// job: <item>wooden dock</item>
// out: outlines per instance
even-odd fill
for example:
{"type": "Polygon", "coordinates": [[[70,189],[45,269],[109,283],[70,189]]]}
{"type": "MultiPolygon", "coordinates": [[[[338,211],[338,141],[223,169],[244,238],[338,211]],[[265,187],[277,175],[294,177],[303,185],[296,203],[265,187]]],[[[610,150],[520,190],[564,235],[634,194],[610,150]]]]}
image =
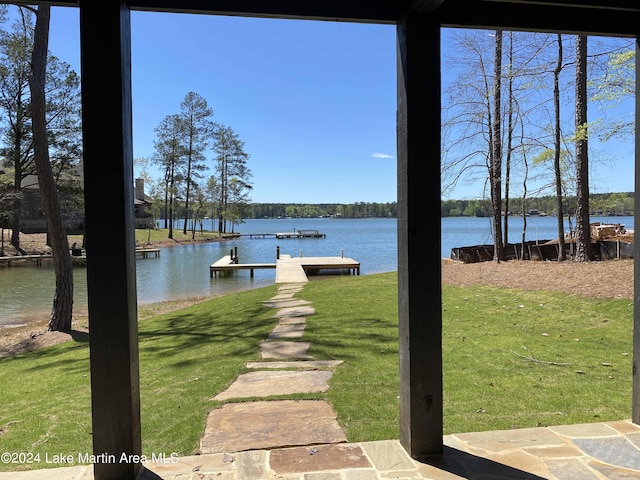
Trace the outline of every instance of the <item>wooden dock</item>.
{"type": "MultiPolygon", "coordinates": [[[[16,265],[22,265],[26,263],[33,263],[38,267],[42,266],[42,262],[46,260],[53,260],[53,254],[34,254],[32,255],[2,256],[0,258],[0,265],[5,265],[9,267],[16,265]]],[[[71,260],[73,265],[86,266],[87,262],[87,257],[84,250],[77,249],[81,254],[71,254],[71,260]]],[[[153,255],[158,258],[160,253],[160,248],[149,248],[147,249],[136,249],[136,255],[146,259],[149,255],[153,255]]]]}
{"type": "Polygon", "coordinates": [[[259,269],[276,268],[276,263],[255,263],[243,264],[237,263],[232,259],[231,255],[226,255],[210,266],[210,277],[212,278],[220,272],[232,272],[238,270],[250,270],[250,276],[254,277],[254,270],[259,269]]]}
{"type": "Polygon", "coordinates": [[[0,257],[0,263],[6,265],[10,267],[14,264],[22,264],[28,262],[34,262],[38,266],[42,265],[42,260],[48,259],[52,259],[54,255],[46,254],[41,255],[26,255],[8,256],[4,256],[0,257]]]}
{"type": "Polygon", "coordinates": [[[156,258],[159,257],[160,252],[160,248],[136,248],[135,252],[136,252],[137,257],[138,255],[144,258],[148,258],[148,256],[153,254],[156,258]]]}
{"type": "MultiPolygon", "coordinates": [[[[3,264],[9,267],[16,265],[21,265],[27,263],[34,263],[38,267],[42,266],[42,262],[45,260],[53,260],[53,254],[47,254],[37,255],[32,255],[5,256],[0,257],[0,264],[3,264]]],[[[72,255],[71,260],[74,265],[86,266],[86,255],[72,255]]]]}
{"type": "Polygon", "coordinates": [[[338,257],[291,257],[288,255],[282,255],[277,259],[275,263],[252,263],[244,264],[235,262],[230,255],[226,255],[210,266],[210,277],[212,278],[219,272],[231,272],[239,270],[249,270],[252,278],[254,275],[254,270],[272,268],[276,270],[275,283],[303,283],[308,281],[307,274],[316,274],[322,270],[348,270],[349,274],[360,275],[360,263],[350,258],[338,257]]]}
{"type": "Polygon", "coordinates": [[[288,232],[266,233],[257,233],[237,234],[237,237],[248,237],[251,239],[256,238],[260,238],[264,239],[269,238],[283,239],[296,238],[326,238],[326,234],[322,233],[317,230],[297,230],[299,231],[288,232]]]}

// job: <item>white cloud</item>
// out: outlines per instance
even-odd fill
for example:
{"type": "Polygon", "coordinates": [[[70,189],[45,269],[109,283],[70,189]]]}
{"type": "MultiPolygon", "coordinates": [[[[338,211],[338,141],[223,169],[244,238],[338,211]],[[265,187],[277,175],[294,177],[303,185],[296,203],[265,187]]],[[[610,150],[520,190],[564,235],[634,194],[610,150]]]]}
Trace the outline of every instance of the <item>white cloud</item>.
{"type": "Polygon", "coordinates": [[[383,153],[374,153],[373,152],[372,157],[376,158],[380,158],[385,159],[396,158],[392,155],[391,155],[383,153]]]}

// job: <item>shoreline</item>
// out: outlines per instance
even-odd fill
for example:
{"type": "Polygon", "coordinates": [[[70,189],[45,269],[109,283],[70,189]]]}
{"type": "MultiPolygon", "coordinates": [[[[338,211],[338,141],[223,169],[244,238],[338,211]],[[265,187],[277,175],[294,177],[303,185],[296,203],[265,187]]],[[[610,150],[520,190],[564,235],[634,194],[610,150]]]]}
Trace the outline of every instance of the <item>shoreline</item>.
{"type": "MultiPolygon", "coordinates": [[[[58,332],[49,332],[48,327],[51,311],[51,306],[45,310],[31,312],[19,318],[0,323],[0,358],[6,357],[22,352],[32,350],[71,339],[74,333],[86,333],[88,329],[88,312],[86,306],[78,309],[74,307],[72,321],[73,333],[69,334],[58,332]]],[[[151,316],[175,310],[216,297],[216,295],[189,297],[148,303],[138,302],[138,322],[151,316]]],[[[178,246],[202,243],[223,242],[234,237],[212,237],[191,239],[187,238],[176,240],[167,238],[160,241],[145,242],[145,246],[157,248],[172,248],[178,246]]],[[[35,254],[50,253],[50,249],[46,244],[46,234],[26,234],[20,233],[20,244],[27,254],[35,254]]],[[[11,237],[11,230],[4,230],[5,252],[13,248],[8,244],[11,237]]],[[[70,248],[73,243],[81,242],[81,236],[68,235],[70,248]]],[[[11,267],[14,268],[33,268],[29,265],[11,267]]]]}

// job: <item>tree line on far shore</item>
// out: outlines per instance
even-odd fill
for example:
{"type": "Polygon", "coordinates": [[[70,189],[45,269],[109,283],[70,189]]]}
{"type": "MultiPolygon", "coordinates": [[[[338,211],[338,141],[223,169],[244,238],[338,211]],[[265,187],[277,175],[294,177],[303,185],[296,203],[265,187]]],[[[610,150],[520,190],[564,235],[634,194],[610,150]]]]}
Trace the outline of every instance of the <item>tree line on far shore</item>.
{"type": "MultiPolygon", "coordinates": [[[[357,202],[353,204],[328,203],[324,204],[256,203],[246,204],[243,218],[250,219],[288,217],[298,218],[317,217],[332,217],[349,219],[366,218],[397,218],[397,202],[378,203],[374,202],[357,202]]],[[[591,215],[608,216],[634,215],[634,192],[617,192],[613,193],[590,194],[591,215]]],[[[491,200],[487,199],[458,200],[450,199],[441,201],[441,217],[449,217],[467,216],[472,217],[488,217],[492,215],[491,200]]],[[[556,196],[545,196],[526,198],[524,212],[522,206],[522,199],[514,198],[511,206],[520,206],[510,210],[510,214],[515,215],[529,214],[556,215],[556,196]]],[[[565,197],[564,210],[565,215],[575,216],[577,205],[577,200],[575,196],[565,197]]]]}
{"type": "MultiPolygon", "coordinates": [[[[244,205],[241,218],[250,219],[289,217],[296,218],[307,218],[332,217],[349,219],[370,218],[397,218],[397,202],[382,203],[372,202],[358,202],[351,204],[330,203],[312,204],[290,203],[251,203],[244,205]]],[[[610,193],[590,194],[591,215],[603,216],[623,216],[634,215],[634,192],[616,192],[610,193]]],[[[490,217],[492,213],[492,204],[489,198],[483,199],[450,199],[441,201],[441,217],[490,217]]],[[[515,215],[529,214],[556,215],[557,211],[556,204],[557,200],[555,196],[546,196],[526,198],[524,205],[521,197],[512,199],[510,214],[515,215]]],[[[575,216],[577,207],[577,199],[574,195],[564,198],[563,209],[563,215],[575,216]]]]}
{"type": "MultiPolygon", "coordinates": [[[[634,192],[619,192],[613,193],[591,194],[589,198],[590,211],[592,215],[607,216],[634,215],[634,192]]],[[[476,217],[490,217],[492,213],[491,199],[461,200],[446,200],[441,203],[441,217],[465,216],[476,217]]],[[[526,198],[524,209],[522,198],[511,199],[510,207],[510,214],[514,215],[531,214],[557,215],[556,196],[548,196],[526,198]]],[[[563,208],[563,215],[575,216],[577,207],[577,198],[574,196],[564,197],[563,208]]]]}
{"type": "Polygon", "coordinates": [[[397,218],[397,207],[396,202],[382,203],[370,202],[357,202],[352,204],[327,203],[325,204],[255,203],[247,204],[244,212],[244,218],[258,219],[261,218],[272,218],[287,217],[302,218],[311,217],[316,218],[320,217],[353,218],[397,218]]]}

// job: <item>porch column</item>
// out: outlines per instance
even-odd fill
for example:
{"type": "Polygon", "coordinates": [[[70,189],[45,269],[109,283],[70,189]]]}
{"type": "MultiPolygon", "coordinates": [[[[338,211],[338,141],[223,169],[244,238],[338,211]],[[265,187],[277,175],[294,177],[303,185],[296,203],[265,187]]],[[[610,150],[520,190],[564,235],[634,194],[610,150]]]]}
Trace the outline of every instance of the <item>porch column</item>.
{"type": "MultiPolygon", "coordinates": [[[[632,422],[640,425],[640,371],[638,371],[640,367],[640,246],[638,242],[634,242],[634,304],[633,353],[632,382],[632,422]]],[[[634,229],[637,229],[640,209],[640,171],[640,128],[639,123],[636,119],[635,129],[635,185],[634,212],[634,229]]],[[[640,118],[640,89],[636,80],[635,113],[637,119],[640,118]]],[[[637,37],[636,42],[636,59],[640,53],[639,39],[637,37]]],[[[636,61],[636,79],[640,78],[640,65],[636,61]]]]}
{"type": "Polygon", "coordinates": [[[140,467],[139,461],[121,461],[141,452],[139,380],[134,221],[131,83],[130,14],[126,1],[120,0],[100,1],[80,0],[80,18],[85,198],[88,304],[89,314],[93,449],[95,455],[101,455],[105,461],[95,463],[94,476],[95,480],[116,479],[135,479],[140,467]]]}
{"type": "Polygon", "coordinates": [[[400,442],[413,458],[443,453],[443,404],[441,287],[440,142],[441,105],[440,96],[440,25],[433,16],[409,12],[397,25],[398,109],[397,113],[398,169],[398,272],[400,395],[400,442]]]}

